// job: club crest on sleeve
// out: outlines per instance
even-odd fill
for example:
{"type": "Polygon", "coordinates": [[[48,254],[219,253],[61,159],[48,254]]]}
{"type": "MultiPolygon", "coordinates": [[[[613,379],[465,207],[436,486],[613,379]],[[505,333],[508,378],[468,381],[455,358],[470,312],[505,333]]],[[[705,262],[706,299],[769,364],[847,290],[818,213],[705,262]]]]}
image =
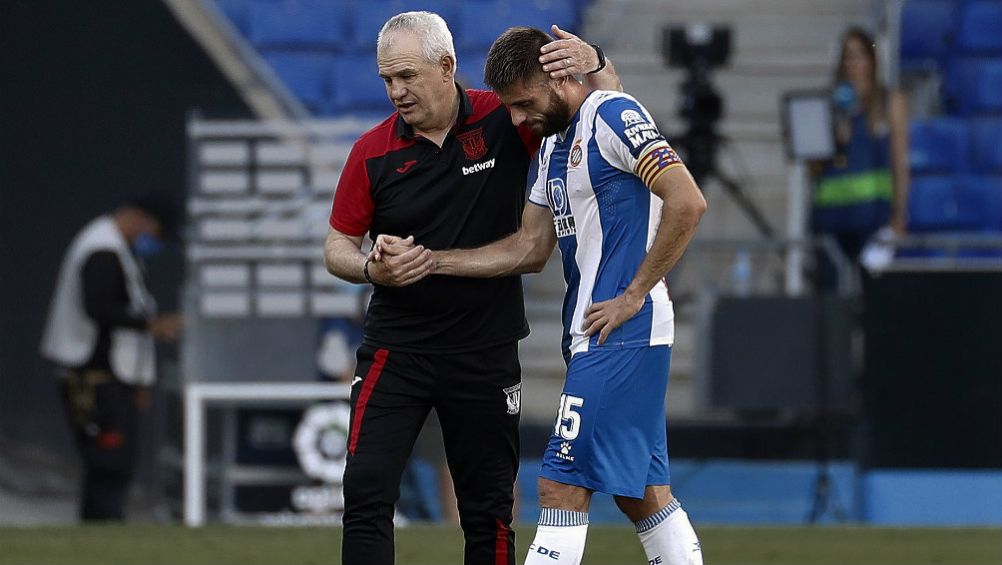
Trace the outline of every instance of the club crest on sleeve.
{"type": "Polygon", "coordinates": [[[487,152],[487,148],[483,134],[483,128],[479,128],[457,135],[457,139],[461,142],[464,153],[467,160],[477,160],[483,157],[487,152]]]}
{"type": "Polygon", "coordinates": [[[639,112],[628,108],[621,113],[620,117],[625,127],[630,127],[637,124],[643,123],[647,121],[639,112]]]}
{"type": "Polygon", "coordinates": [[[504,388],[503,391],[506,395],[507,414],[512,415],[520,414],[520,412],[521,382],[511,387],[504,388]]]}

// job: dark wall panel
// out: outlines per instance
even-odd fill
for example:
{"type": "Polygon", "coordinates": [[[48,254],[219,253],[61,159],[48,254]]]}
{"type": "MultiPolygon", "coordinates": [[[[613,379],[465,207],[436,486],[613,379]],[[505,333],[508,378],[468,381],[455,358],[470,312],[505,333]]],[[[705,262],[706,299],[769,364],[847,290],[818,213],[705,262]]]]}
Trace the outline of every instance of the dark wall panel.
{"type": "MultiPolygon", "coordinates": [[[[47,306],[62,254],[74,234],[92,217],[112,209],[123,197],[138,191],[158,191],[174,195],[181,203],[185,187],[185,122],[187,113],[197,108],[212,116],[247,116],[247,108],[210,60],[159,0],[49,0],[0,1],[0,268],[0,436],[65,449],[68,443],[51,373],[37,352],[47,306]]],[[[151,266],[153,291],[165,308],[175,307],[182,266],[180,249],[172,249],[151,266]]]]}
{"type": "Polygon", "coordinates": [[[867,364],[863,390],[869,441],[867,464],[874,467],[1002,468],[1002,272],[975,273],[907,273],[886,275],[870,282],[866,296],[865,316],[867,364]]]}

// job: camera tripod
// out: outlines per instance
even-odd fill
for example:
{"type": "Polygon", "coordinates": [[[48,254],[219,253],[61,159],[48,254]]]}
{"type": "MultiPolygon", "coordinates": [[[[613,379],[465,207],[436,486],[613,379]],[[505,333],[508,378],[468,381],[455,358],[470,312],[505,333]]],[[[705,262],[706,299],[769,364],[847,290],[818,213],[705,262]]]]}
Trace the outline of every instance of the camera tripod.
{"type": "MultiPolygon", "coordinates": [[[[846,513],[837,498],[830,467],[830,458],[833,440],[830,402],[831,370],[827,354],[828,336],[827,299],[819,294],[814,301],[813,321],[816,339],[816,350],[813,375],[815,390],[815,400],[810,412],[810,425],[814,438],[814,461],[816,469],[811,498],[811,507],[805,519],[810,523],[816,523],[829,513],[838,522],[846,521],[846,513]]],[[[705,190],[704,181],[712,180],[717,182],[750,220],[760,235],[765,238],[771,238],[776,234],[758,206],[740,184],[720,171],[715,158],[719,148],[727,143],[726,139],[716,133],[714,127],[693,127],[678,141],[685,153],[687,166],[701,188],[705,190]]]]}
{"type": "Polygon", "coordinates": [[[720,170],[716,162],[716,155],[720,146],[727,144],[728,140],[711,129],[691,128],[688,132],[680,138],[680,146],[685,150],[687,166],[700,188],[704,187],[703,180],[712,179],[722,186],[727,195],[735,202],[752,223],[761,236],[771,238],[775,232],[757,205],[740,184],[720,170]]]}
{"type": "Polygon", "coordinates": [[[832,440],[830,393],[830,382],[831,370],[827,354],[828,334],[827,312],[829,299],[823,294],[819,294],[814,301],[813,322],[815,326],[816,345],[815,362],[815,404],[813,412],[813,427],[815,434],[815,455],[816,473],[814,481],[812,506],[807,516],[807,522],[815,524],[830,510],[835,520],[843,523],[846,519],[846,513],[839,503],[836,496],[830,468],[830,455],[832,440]]]}

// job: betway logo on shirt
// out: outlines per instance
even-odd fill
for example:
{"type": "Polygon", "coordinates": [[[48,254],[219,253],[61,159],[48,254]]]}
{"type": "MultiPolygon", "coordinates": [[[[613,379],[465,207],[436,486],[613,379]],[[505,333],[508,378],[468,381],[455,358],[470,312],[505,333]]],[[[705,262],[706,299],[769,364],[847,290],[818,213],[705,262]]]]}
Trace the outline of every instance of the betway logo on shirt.
{"type": "Polygon", "coordinates": [[[477,163],[472,165],[468,167],[464,166],[462,168],[463,176],[467,175],[477,173],[494,167],[495,163],[495,157],[489,160],[481,163],[477,163]]]}

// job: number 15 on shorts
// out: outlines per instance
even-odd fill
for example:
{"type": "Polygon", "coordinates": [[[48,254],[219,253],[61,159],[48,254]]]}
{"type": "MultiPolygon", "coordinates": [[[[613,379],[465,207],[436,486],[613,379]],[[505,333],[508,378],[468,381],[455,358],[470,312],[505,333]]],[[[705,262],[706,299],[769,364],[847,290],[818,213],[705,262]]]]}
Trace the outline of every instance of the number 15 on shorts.
{"type": "Polygon", "coordinates": [[[554,434],[558,435],[562,438],[569,441],[574,439],[579,435],[581,420],[581,415],[574,409],[583,406],[584,399],[579,397],[563,394],[560,396],[560,404],[555,425],[554,434]]]}

